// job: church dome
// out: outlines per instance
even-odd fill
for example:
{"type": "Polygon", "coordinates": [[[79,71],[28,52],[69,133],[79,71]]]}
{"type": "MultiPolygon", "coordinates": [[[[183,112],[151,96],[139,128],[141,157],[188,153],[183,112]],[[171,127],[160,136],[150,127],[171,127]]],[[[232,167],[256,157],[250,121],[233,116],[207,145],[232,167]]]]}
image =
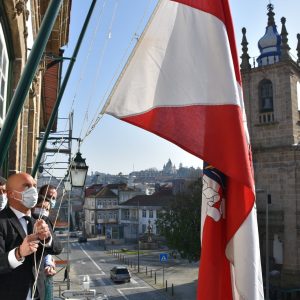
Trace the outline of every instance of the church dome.
{"type": "Polygon", "coordinates": [[[281,41],[281,37],[279,33],[277,31],[277,27],[275,23],[274,18],[273,5],[269,3],[268,8],[268,24],[266,28],[266,31],[263,37],[259,40],[258,45],[261,54],[260,55],[257,59],[258,65],[261,66],[274,63],[279,60],[281,54],[280,49],[281,41]]]}
{"type": "Polygon", "coordinates": [[[278,32],[277,31],[275,24],[274,26],[269,26],[266,28],[266,32],[264,36],[259,40],[258,45],[259,48],[261,53],[266,53],[270,51],[274,52],[274,50],[276,51],[280,49],[281,39],[281,38],[278,32]]]}

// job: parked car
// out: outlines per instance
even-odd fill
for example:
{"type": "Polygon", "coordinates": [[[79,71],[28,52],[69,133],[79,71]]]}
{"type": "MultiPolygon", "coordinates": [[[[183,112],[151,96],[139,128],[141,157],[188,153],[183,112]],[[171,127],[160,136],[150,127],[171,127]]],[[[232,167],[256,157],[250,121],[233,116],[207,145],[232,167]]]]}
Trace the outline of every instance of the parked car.
{"type": "Polygon", "coordinates": [[[82,236],[81,235],[78,239],[78,242],[81,243],[86,243],[87,242],[87,238],[82,236]]]}
{"type": "Polygon", "coordinates": [[[129,271],[126,266],[114,266],[110,271],[110,278],[115,282],[130,282],[131,276],[129,271]]]}
{"type": "Polygon", "coordinates": [[[78,233],[75,231],[71,232],[70,233],[70,237],[74,238],[78,237],[78,233]]]}

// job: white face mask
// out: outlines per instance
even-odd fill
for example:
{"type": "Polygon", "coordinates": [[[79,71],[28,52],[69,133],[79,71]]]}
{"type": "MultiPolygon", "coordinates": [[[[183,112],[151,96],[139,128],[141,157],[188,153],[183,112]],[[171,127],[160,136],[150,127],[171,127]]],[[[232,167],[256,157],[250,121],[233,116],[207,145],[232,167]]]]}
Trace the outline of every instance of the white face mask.
{"type": "Polygon", "coordinates": [[[37,203],[38,197],[38,193],[36,188],[35,187],[31,187],[26,190],[22,192],[14,191],[15,192],[22,194],[22,200],[16,199],[17,200],[21,201],[25,207],[29,208],[33,208],[37,203]]]}
{"type": "Polygon", "coordinates": [[[40,217],[43,216],[44,216],[48,217],[49,215],[49,211],[46,210],[46,209],[38,207],[37,206],[34,210],[34,214],[35,214],[40,217]]]}
{"type": "Polygon", "coordinates": [[[54,208],[56,203],[56,199],[55,198],[51,198],[50,202],[51,208],[54,208]]]}
{"type": "Polygon", "coordinates": [[[7,195],[5,194],[0,194],[0,211],[4,209],[7,203],[7,195]]]}

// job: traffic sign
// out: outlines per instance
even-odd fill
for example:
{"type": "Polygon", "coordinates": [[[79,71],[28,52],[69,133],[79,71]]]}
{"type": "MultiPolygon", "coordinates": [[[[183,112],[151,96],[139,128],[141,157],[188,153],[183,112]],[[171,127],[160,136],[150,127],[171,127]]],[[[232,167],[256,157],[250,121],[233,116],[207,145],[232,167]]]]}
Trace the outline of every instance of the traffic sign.
{"type": "Polygon", "coordinates": [[[166,253],[160,253],[160,262],[167,262],[168,258],[168,254],[166,253]]]}
{"type": "Polygon", "coordinates": [[[82,297],[95,297],[96,295],[96,290],[92,289],[94,290],[66,290],[62,292],[62,296],[66,299],[70,298],[75,299],[82,299],[82,297]]]}

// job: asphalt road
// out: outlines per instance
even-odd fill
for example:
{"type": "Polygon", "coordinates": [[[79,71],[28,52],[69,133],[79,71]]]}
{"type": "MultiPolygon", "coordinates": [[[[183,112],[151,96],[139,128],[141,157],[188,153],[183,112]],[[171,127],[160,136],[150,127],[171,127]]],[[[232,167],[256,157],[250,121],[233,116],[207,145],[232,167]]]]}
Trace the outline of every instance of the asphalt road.
{"type": "Polygon", "coordinates": [[[74,240],[71,243],[71,251],[70,255],[71,269],[70,275],[71,283],[71,290],[78,290],[82,289],[82,280],[85,275],[89,275],[90,279],[90,289],[96,289],[97,295],[106,294],[109,299],[120,300],[141,300],[139,299],[148,300],[157,300],[168,299],[166,295],[158,291],[131,272],[132,278],[130,283],[114,283],[110,278],[110,270],[113,266],[121,264],[116,257],[108,254],[99,247],[98,241],[90,241],[80,244],[74,240]]]}

